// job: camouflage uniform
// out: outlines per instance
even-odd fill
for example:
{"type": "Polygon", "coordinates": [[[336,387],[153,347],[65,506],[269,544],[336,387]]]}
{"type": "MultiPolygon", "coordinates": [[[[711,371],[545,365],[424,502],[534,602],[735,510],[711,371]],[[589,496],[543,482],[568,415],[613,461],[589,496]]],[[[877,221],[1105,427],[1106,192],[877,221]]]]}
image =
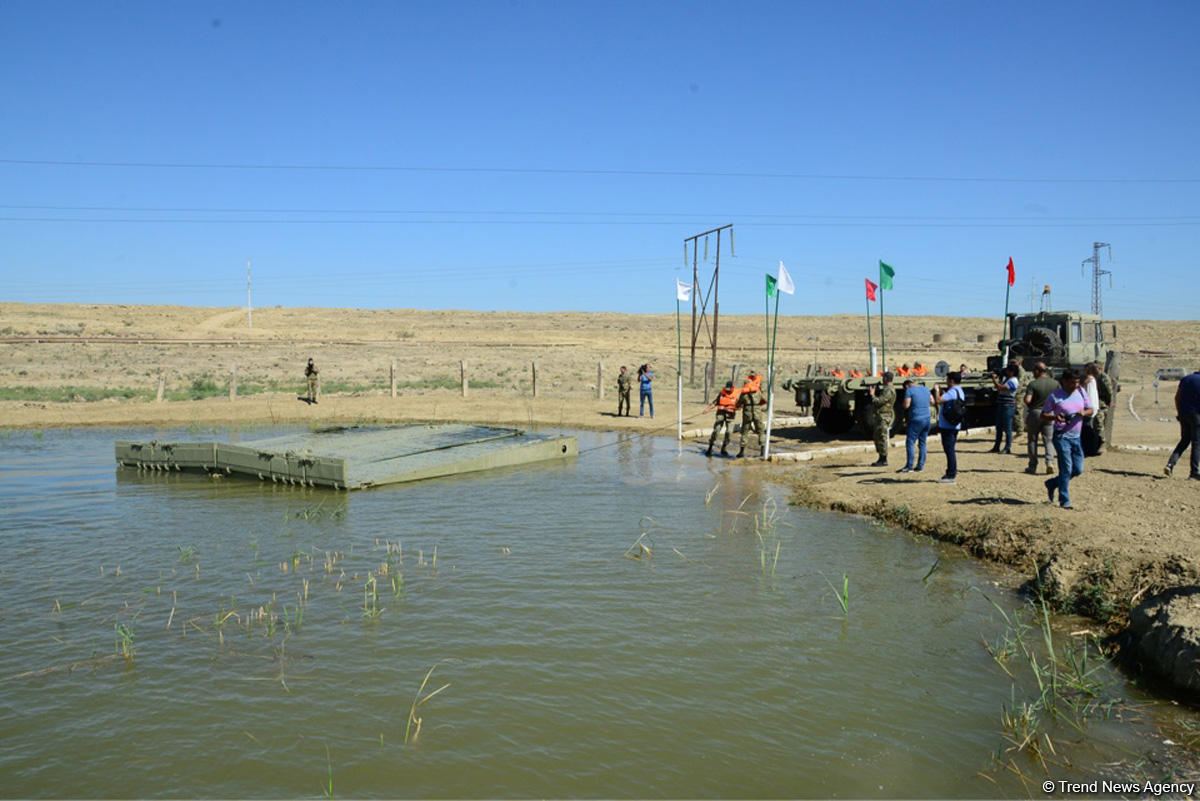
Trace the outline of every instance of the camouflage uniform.
{"type": "Polygon", "coordinates": [[[874,431],[874,440],[880,463],[887,461],[889,435],[894,421],[896,393],[891,384],[881,384],[872,399],[872,405],[876,418],[876,425],[874,431]]]}
{"type": "Polygon", "coordinates": [[[761,452],[765,439],[765,429],[759,409],[758,393],[746,391],[743,387],[737,404],[742,410],[742,417],[739,456],[743,456],[747,441],[752,431],[757,438],[759,447],[761,452]]]}
{"type": "Polygon", "coordinates": [[[1024,369],[1018,361],[1017,366],[1018,372],[1017,376],[1018,382],[1018,388],[1014,396],[1017,401],[1017,412],[1014,416],[1013,425],[1013,431],[1014,437],[1024,434],[1026,421],[1022,401],[1026,394],[1028,385],[1032,380],[1032,372],[1024,369]]]}
{"type": "Polygon", "coordinates": [[[1101,445],[1105,444],[1105,423],[1109,408],[1112,404],[1115,396],[1115,384],[1112,378],[1100,369],[1097,373],[1097,392],[1101,402],[1100,408],[1096,410],[1092,419],[1092,424],[1101,445]]]}
{"type": "Polygon", "coordinates": [[[631,400],[630,394],[631,392],[632,378],[627,372],[618,375],[618,409],[617,416],[621,416],[623,407],[625,412],[625,416],[630,416],[631,400]]]}
{"type": "Polygon", "coordinates": [[[319,385],[318,370],[310,358],[305,369],[305,376],[307,380],[307,400],[314,403],[317,402],[319,385]]]}

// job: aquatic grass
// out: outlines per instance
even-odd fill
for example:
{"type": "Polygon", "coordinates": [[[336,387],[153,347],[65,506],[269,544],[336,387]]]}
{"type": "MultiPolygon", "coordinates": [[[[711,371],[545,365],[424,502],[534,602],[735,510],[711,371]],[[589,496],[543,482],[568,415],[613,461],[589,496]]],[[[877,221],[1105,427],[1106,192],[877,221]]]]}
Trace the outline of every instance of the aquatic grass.
{"type": "Polygon", "coordinates": [[[322,787],[323,795],[328,799],[334,799],[333,788],[332,767],[329,746],[325,744],[325,749],[327,760],[327,778],[326,782],[322,787]]]}
{"type": "Polygon", "coordinates": [[[126,662],[129,663],[133,662],[135,652],[134,641],[134,633],[132,627],[126,623],[117,622],[113,625],[116,638],[116,651],[122,655],[126,662]]]}
{"type": "Polygon", "coordinates": [[[191,545],[183,546],[183,545],[178,546],[179,558],[179,562],[184,563],[189,563],[194,560],[196,553],[195,547],[191,545]]]}
{"type": "Polygon", "coordinates": [[[760,566],[764,577],[768,576],[767,559],[770,548],[770,543],[774,543],[774,553],[769,572],[769,576],[774,577],[781,549],[781,543],[778,537],[777,524],[778,511],[776,502],[773,497],[768,497],[763,503],[761,511],[753,516],[755,535],[759,545],[760,557],[760,566]]]}
{"type": "Polygon", "coordinates": [[[844,615],[848,615],[848,574],[843,573],[843,577],[842,588],[840,592],[823,573],[821,574],[833,592],[838,603],[844,615]]]}
{"type": "Polygon", "coordinates": [[[415,743],[419,736],[422,722],[422,718],[417,716],[417,710],[432,698],[451,686],[449,681],[426,695],[422,696],[429,681],[439,663],[434,664],[427,672],[414,696],[408,714],[404,736],[404,744],[407,745],[411,742],[415,743]]]}

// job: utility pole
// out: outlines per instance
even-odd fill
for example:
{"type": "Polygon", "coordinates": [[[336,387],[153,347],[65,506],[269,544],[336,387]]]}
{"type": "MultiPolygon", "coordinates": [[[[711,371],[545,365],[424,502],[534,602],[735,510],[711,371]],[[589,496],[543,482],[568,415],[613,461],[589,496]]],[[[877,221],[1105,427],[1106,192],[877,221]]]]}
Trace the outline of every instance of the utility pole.
{"type": "Polygon", "coordinates": [[[721,248],[721,233],[725,230],[729,231],[730,256],[734,255],[733,224],[728,224],[684,239],[685,266],[686,266],[687,244],[692,243],[692,258],[693,278],[690,365],[689,384],[694,384],[694,373],[697,343],[702,324],[707,332],[712,353],[711,368],[715,375],[717,360],[717,334],[719,318],[718,288],[719,282],[719,263],[721,248]],[[714,270],[707,290],[699,301],[699,317],[697,317],[699,288],[698,277],[698,245],[700,238],[704,237],[706,261],[708,250],[708,237],[714,233],[716,237],[716,249],[714,270]],[[708,325],[707,310],[710,297],[713,303],[711,329],[708,325]]]}
{"type": "Polygon", "coordinates": [[[1100,269],[1100,249],[1109,248],[1109,259],[1111,263],[1111,245],[1107,243],[1093,242],[1093,256],[1084,260],[1081,265],[1081,276],[1084,272],[1086,265],[1091,264],[1093,270],[1091,310],[1093,314],[1102,315],[1101,276],[1108,275],[1110,289],[1112,288],[1111,279],[1112,271],[1100,269]]]}
{"type": "Polygon", "coordinates": [[[1030,306],[1029,312],[1034,314],[1037,299],[1036,280],[1035,278],[1031,277],[1031,289],[1029,298],[1030,306]]]}
{"type": "Polygon", "coordinates": [[[252,317],[251,294],[251,265],[250,260],[247,260],[247,304],[248,328],[252,328],[252,317]]]}

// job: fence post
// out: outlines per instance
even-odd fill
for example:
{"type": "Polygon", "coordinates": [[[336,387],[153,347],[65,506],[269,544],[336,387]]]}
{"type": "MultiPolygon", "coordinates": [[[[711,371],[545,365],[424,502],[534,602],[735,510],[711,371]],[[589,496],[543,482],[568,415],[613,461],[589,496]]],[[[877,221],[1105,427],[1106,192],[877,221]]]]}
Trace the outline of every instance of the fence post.
{"type": "Polygon", "coordinates": [[[462,397],[468,397],[468,389],[469,389],[467,373],[467,360],[460,360],[461,392],[462,397]]]}
{"type": "Polygon", "coordinates": [[[532,395],[536,398],[538,396],[537,377],[537,365],[536,360],[531,362],[532,391],[532,395]]]}
{"type": "Polygon", "coordinates": [[[230,401],[235,401],[237,394],[237,383],[236,364],[231,367],[229,386],[229,397],[230,401]]]}
{"type": "Polygon", "coordinates": [[[165,383],[163,375],[160,373],[158,380],[157,392],[156,397],[156,402],[160,403],[163,401],[164,393],[164,385],[165,383]]]}
{"type": "Polygon", "coordinates": [[[597,400],[603,400],[604,396],[603,373],[603,361],[598,359],[597,368],[597,400]]]}
{"type": "Polygon", "coordinates": [[[706,361],[704,368],[704,384],[703,382],[704,390],[704,399],[707,404],[711,396],[710,393],[711,389],[710,380],[710,363],[706,361]]]}
{"type": "Polygon", "coordinates": [[[741,367],[741,363],[734,363],[732,367],[731,376],[731,380],[735,386],[738,386],[739,380],[739,372],[741,367]]]}
{"type": "Polygon", "coordinates": [[[390,394],[392,398],[395,398],[397,394],[396,375],[395,370],[395,361],[393,358],[390,363],[390,394]]]}

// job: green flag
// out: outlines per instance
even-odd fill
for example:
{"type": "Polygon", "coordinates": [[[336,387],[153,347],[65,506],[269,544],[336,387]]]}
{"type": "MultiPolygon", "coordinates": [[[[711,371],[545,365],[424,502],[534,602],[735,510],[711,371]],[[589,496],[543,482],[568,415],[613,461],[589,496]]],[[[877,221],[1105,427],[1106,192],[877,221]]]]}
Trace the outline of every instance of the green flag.
{"type": "Polygon", "coordinates": [[[880,272],[880,289],[893,289],[893,279],[895,272],[892,266],[880,260],[879,262],[880,272]]]}
{"type": "Polygon", "coordinates": [[[768,298],[775,297],[776,295],[777,279],[773,276],[769,274],[766,274],[766,294],[768,298]]]}

